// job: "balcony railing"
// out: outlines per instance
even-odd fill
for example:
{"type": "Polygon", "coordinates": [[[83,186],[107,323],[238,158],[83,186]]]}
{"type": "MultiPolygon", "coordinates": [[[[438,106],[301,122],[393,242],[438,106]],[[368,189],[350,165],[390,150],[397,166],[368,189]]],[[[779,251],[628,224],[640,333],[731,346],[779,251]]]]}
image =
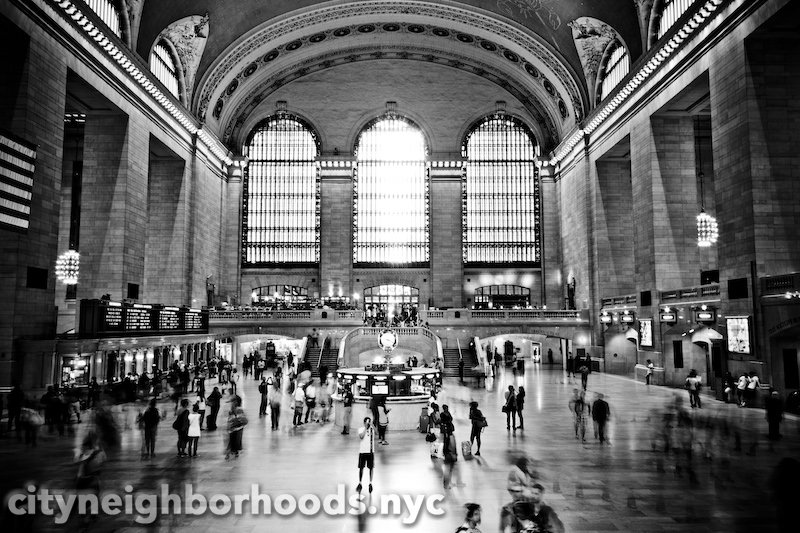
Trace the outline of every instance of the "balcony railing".
{"type": "Polygon", "coordinates": [[[782,295],[786,293],[792,293],[800,290],[800,273],[793,273],[790,274],[761,278],[761,291],[762,295],[782,295]]]}
{"type": "Polygon", "coordinates": [[[606,297],[601,299],[601,307],[630,306],[637,306],[637,294],[627,294],[625,295],[606,297]]]}
{"type": "Polygon", "coordinates": [[[676,289],[660,292],[660,303],[677,302],[675,301],[702,299],[714,299],[718,300],[720,295],[720,287],[717,283],[695,287],[676,289]]]}

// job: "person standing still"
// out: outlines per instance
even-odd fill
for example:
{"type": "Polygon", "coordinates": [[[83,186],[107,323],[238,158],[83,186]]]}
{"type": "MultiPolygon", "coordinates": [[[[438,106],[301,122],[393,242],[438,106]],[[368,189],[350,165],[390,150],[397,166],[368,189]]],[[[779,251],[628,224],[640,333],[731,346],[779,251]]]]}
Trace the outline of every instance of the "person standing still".
{"type": "Polygon", "coordinates": [[[520,386],[518,389],[516,397],[516,405],[517,415],[519,423],[518,429],[524,430],[524,422],[522,414],[524,406],[525,399],[526,393],[524,387],[520,386]]]}
{"type": "Polygon", "coordinates": [[[502,410],[506,413],[507,419],[507,429],[512,429],[516,430],[516,412],[517,408],[516,401],[516,394],[513,386],[509,385],[508,390],[505,394],[505,403],[502,410]]]}
{"type": "Polygon", "coordinates": [[[596,399],[592,405],[591,412],[593,420],[596,426],[596,434],[601,444],[606,443],[607,439],[605,434],[606,424],[610,417],[610,408],[608,404],[604,399],[604,395],[600,393],[596,393],[596,399]]]}
{"type": "Polygon", "coordinates": [[[651,378],[653,374],[654,370],[654,365],[652,361],[653,360],[648,359],[647,362],[646,380],[646,384],[649,386],[651,383],[651,378]]]}
{"type": "Polygon", "coordinates": [[[770,440],[780,440],[782,437],[780,433],[780,423],[783,418],[784,407],[778,391],[773,389],[765,402],[766,418],[768,422],[769,433],[768,436],[770,440]]]}
{"type": "Polygon", "coordinates": [[[259,393],[261,399],[259,409],[259,417],[265,416],[266,414],[268,403],[268,397],[270,392],[270,388],[267,382],[266,377],[262,376],[258,388],[259,393]]]}
{"type": "Polygon", "coordinates": [[[142,421],[144,436],[144,445],[142,455],[143,458],[148,457],[155,458],[155,443],[157,432],[157,427],[161,419],[160,414],[156,406],[156,398],[150,400],[149,405],[142,415],[142,421]]]}
{"type": "Polygon", "coordinates": [[[370,417],[364,417],[364,425],[359,429],[358,434],[360,439],[358,465],[359,475],[359,481],[356,490],[359,494],[362,489],[362,483],[363,471],[366,466],[369,470],[369,485],[368,489],[371,494],[373,490],[372,484],[374,469],[374,446],[375,436],[370,417]]]}
{"type": "Polygon", "coordinates": [[[208,407],[210,407],[210,414],[207,421],[207,430],[217,430],[217,419],[221,406],[221,400],[222,396],[219,391],[218,387],[214,387],[211,394],[208,397],[206,402],[208,407]]]}
{"type": "Polygon", "coordinates": [[[470,408],[469,417],[471,424],[470,444],[472,445],[477,439],[477,452],[473,455],[480,456],[481,444],[481,435],[483,428],[487,426],[486,419],[478,407],[478,402],[474,401],[469,403],[470,408]]]}
{"type": "Polygon", "coordinates": [[[279,430],[279,421],[281,405],[282,395],[281,391],[276,381],[274,381],[269,391],[267,399],[270,410],[271,428],[273,430],[279,430]]]}
{"type": "Polygon", "coordinates": [[[574,369],[575,361],[572,352],[568,352],[568,354],[566,362],[566,367],[567,377],[574,377],[574,369]]]}
{"type": "Polygon", "coordinates": [[[344,392],[342,401],[343,407],[342,430],[341,434],[345,435],[349,434],[349,427],[351,423],[352,413],[352,407],[354,400],[354,396],[350,387],[347,387],[344,392]]]}

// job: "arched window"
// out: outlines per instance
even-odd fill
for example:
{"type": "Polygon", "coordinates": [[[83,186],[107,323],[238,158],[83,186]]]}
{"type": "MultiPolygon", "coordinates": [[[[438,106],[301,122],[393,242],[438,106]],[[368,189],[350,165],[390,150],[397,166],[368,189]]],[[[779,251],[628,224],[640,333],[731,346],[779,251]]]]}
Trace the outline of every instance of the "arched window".
{"type": "Polygon", "coordinates": [[[393,285],[382,285],[364,288],[364,306],[370,315],[374,317],[377,311],[382,311],[391,315],[400,314],[405,310],[410,313],[411,309],[419,306],[419,289],[411,286],[391,284],[393,285]]]}
{"type": "Polygon", "coordinates": [[[167,47],[162,41],[154,47],[150,57],[150,70],[174,96],[179,98],[179,93],[177,71],[174,61],[167,47]]]}
{"type": "Polygon", "coordinates": [[[688,9],[693,4],[695,0],[662,0],[661,5],[660,16],[658,20],[658,29],[656,35],[656,40],[659,39],[669,31],[669,30],[688,9]]]}
{"type": "Polygon", "coordinates": [[[530,306],[530,289],[525,287],[514,285],[493,285],[476,288],[474,292],[474,308],[479,309],[503,309],[526,308],[530,306]]]}
{"type": "Polygon", "coordinates": [[[319,262],[319,175],[316,161],[319,151],[317,136],[307,124],[299,118],[282,112],[262,122],[252,132],[247,147],[249,162],[245,173],[243,199],[243,232],[242,263],[244,267],[265,266],[279,264],[313,264],[319,262]]]}
{"type": "Polygon", "coordinates": [[[251,294],[251,300],[253,304],[270,304],[283,303],[290,305],[296,302],[306,302],[309,298],[308,289],[305,287],[290,285],[269,285],[253,288],[251,294]]]}
{"type": "Polygon", "coordinates": [[[539,262],[539,187],[535,164],[535,143],[532,133],[520,120],[504,114],[496,114],[482,120],[467,133],[462,149],[463,156],[468,159],[463,187],[465,208],[463,212],[463,259],[465,263],[514,263],[535,264],[539,262]]]}
{"type": "Polygon", "coordinates": [[[620,41],[615,41],[610,46],[610,52],[603,68],[601,81],[600,92],[598,96],[598,102],[609,95],[613,90],[629,72],[630,66],[630,58],[624,45],[620,41]]]}
{"type": "Polygon", "coordinates": [[[427,154],[425,139],[420,129],[409,120],[394,114],[388,114],[367,125],[359,135],[355,149],[356,163],[354,186],[354,263],[373,266],[382,265],[414,266],[425,264],[429,261],[429,182],[425,159],[427,154]]]}
{"type": "Polygon", "coordinates": [[[119,37],[122,37],[120,18],[120,14],[115,2],[111,0],[85,0],[86,4],[93,10],[113,33],[119,37]]]}

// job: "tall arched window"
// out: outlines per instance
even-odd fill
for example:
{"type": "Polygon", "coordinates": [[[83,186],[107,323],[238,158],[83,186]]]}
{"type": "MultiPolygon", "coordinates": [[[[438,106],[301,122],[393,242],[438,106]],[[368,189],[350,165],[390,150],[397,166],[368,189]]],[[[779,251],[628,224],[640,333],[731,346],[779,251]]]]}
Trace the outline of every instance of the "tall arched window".
{"type": "Polygon", "coordinates": [[[658,20],[658,27],[656,39],[659,39],[669,31],[669,30],[677,21],[689,8],[695,0],[662,0],[661,4],[660,17],[658,20]]]}
{"type": "Polygon", "coordinates": [[[357,162],[354,188],[354,263],[373,266],[382,265],[412,266],[426,264],[429,260],[429,182],[425,159],[427,154],[425,139],[420,129],[409,120],[394,114],[388,114],[367,125],[359,135],[355,150],[357,162]]]}
{"type": "Polygon", "coordinates": [[[120,13],[114,1],[110,0],[85,0],[86,4],[93,10],[113,33],[122,38],[122,35],[120,21],[120,13]]]}
{"type": "Polygon", "coordinates": [[[278,264],[313,264],[319,262],[319,175],[316,161],[319,151],[317,136],[307,124],[299,118],[282,112],[265,120],[254,129],[247,144],[248,166],[245,174],[243,200],[243,232],[242,263],[244,267],[268,266],[278,264]]]}
{"type": "Polygon", "coordinates": [[[465,263],[507,263],[538,264],[540,244],[539,237],[539,187],[535,164],[535,141],[529,128],[516,118],[502,114],[497,114],[484,119],[471,129],[466,138],[462,149],[463,155],[468,159],[463,187],[465,208],[463,212],[463,259],[465,263]]]}
{"type": "Polygon", "coordinates": [[[610,46],[610,52],[604,66],[601,75],[601,82],[600,91],[598,97],[598,102],[609,95],[619,84],[629,72],[630,66],[630,58],[624,45],[620,41],[615,41],[610,46]]]}
{"type": "Polygon", "coordinates": [[[174,96],[179,98],[179,90],[176,65],[167,47],[162,41],[154,47],[150,57],[150,70],[174,96]]]}

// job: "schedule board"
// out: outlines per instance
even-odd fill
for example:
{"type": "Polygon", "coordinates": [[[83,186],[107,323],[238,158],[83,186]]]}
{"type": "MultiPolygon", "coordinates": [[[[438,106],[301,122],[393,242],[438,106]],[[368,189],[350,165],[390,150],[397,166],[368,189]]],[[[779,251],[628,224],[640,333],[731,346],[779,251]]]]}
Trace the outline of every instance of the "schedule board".
{"type": "Polygon", "coordinates": [[[183,307],[174,307],[157,304],[136,304],[125,302],[116,302],[104,300],[86,299],[80,303],[79,334],[80,338],[90,338],[116,336],[160,335],[178,333],[208,333],[208,310],[183,307]]]}

